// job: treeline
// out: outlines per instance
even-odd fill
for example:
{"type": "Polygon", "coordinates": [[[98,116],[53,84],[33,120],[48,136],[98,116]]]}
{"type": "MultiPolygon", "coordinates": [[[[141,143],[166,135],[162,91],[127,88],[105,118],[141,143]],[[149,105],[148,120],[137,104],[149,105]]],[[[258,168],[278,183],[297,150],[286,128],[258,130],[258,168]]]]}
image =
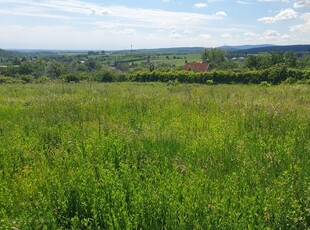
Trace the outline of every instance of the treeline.
{"type": "Polygon", "coordinates": [[[218,84],[259,84],[263,82],[274,84],[279,84],[283,82],[290,83],[300,82],[303,83],[310,83],[310,70],[303,70],[284,67],[286,66],[276,66],[261,70],[241,70],[237,71],[225,70],[216,70],[203,73],[188,71],[144,71],[124,74],[110,69],[101,69],[90,74],[85,72],[75,73],[63,73],[56,77],[50,78],[44,76],[36,78],[31,75],[18,75],[17,78],[0,75],[0,83],[29,83],[33,82],[42,83],[54,80],[65,82],[79,82],[83,81],[106,82],[120,82],[124,81],[141,82],[163,82],[176,81],[182,83],[218,84]]]}

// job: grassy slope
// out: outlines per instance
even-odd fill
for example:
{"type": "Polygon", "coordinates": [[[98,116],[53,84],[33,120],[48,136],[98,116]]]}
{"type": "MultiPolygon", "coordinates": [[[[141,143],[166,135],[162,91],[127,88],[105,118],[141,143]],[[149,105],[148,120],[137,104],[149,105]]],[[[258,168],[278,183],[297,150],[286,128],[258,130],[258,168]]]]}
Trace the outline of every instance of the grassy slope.
{"type": "Polygon", "coordinates": [[[256,86],[222,86],[184,85],[180,87],[168,87],[163,84],[125,84],[30,85],[0,85],[0,225],[5,228],[36,229],[82,228],[147,229],[245,229],[249,228],[294,229],[305,229],[309,227],[310,187],[309,171],[310,137],[310,88],[306,86],[280,86],[267,88],[256,86]]]}

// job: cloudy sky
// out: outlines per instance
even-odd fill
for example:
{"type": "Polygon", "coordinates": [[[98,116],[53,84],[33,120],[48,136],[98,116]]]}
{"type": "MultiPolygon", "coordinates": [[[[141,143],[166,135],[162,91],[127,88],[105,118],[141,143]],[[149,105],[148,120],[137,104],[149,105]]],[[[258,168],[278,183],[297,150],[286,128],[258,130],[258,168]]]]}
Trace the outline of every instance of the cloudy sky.
{"type": "Polygon", "coordinates": [[[37,49],[102,49],[107,50],[130,49],[131,43],[134,48],[147,48],[193,46],[213,47],[225,45],[258,44],[310,44],[310,0],[181,0],[100,0],[0,0],[0,48],[37,49]]]}

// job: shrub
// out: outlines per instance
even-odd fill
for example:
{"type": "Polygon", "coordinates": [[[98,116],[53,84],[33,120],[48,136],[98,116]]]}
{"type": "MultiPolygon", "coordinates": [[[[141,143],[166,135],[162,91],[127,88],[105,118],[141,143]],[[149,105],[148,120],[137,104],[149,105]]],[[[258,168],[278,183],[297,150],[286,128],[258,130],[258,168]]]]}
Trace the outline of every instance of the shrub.
{"type": "Polygon", "coordinates": [[[62,75],[61,79],[64,81],[69,83],[70,82],[76,82],[76,83],[87,79],[87,75],[86,75],[83,73],[69,73],[71,74],[66,74],[62,75]]]}
{"type": "Polygon", "coordinates": [[[268,87],[272,85],[266,81],[263,81],[259,84],[264,87],[268,87]]]}
{"type": "Polygon", "coordinates": [[[41,76],[43,77],[39,77],[39,78],[35,80],[35,83],[46,83],[51,82],[51,79],[45,76],[41,76]]]}
{"type": "Polygon", "coordinates": [[[23,82],[22,80],[14,79],[16,78],[1,76],[0,74],[0,84],[6,84],[19,83],[23,83],[23,82]]]}
{"type": "Polygon", "coordinates": [[[214,83],[213,80],[208,80],[207,79],[206,84],[211,85],[215,84],[214,83]]]}
{"type": "Polygon", "coordinates": [[[31,75],[21,75],[20,74],[19,79],[25,83],[32,83],[34,79],[35,78],[31,75]]]}
{"type": "Polygon", "coordinates": [[[95,75],[95,81],[102,82],[113,82],[116,77],[116,76],[115,72],[109,69],[104,69],[102,70],[98,73],[95,75]]]}

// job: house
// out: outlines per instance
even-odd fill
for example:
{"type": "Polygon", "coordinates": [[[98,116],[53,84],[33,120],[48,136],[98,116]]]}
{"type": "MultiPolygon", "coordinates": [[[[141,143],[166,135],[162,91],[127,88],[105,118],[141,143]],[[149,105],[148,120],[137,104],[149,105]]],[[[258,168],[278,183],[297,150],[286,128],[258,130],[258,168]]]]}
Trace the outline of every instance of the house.
{"type": "Polygon", "coordinates": [[[193,70],[191,71],[198,72],[207,72],[209,68],[209,64],[207,63],[195,63],[197,62],[190,63],[186,62],[184,68],[183,66],[183,70],[188,71],[193,70]]]}

